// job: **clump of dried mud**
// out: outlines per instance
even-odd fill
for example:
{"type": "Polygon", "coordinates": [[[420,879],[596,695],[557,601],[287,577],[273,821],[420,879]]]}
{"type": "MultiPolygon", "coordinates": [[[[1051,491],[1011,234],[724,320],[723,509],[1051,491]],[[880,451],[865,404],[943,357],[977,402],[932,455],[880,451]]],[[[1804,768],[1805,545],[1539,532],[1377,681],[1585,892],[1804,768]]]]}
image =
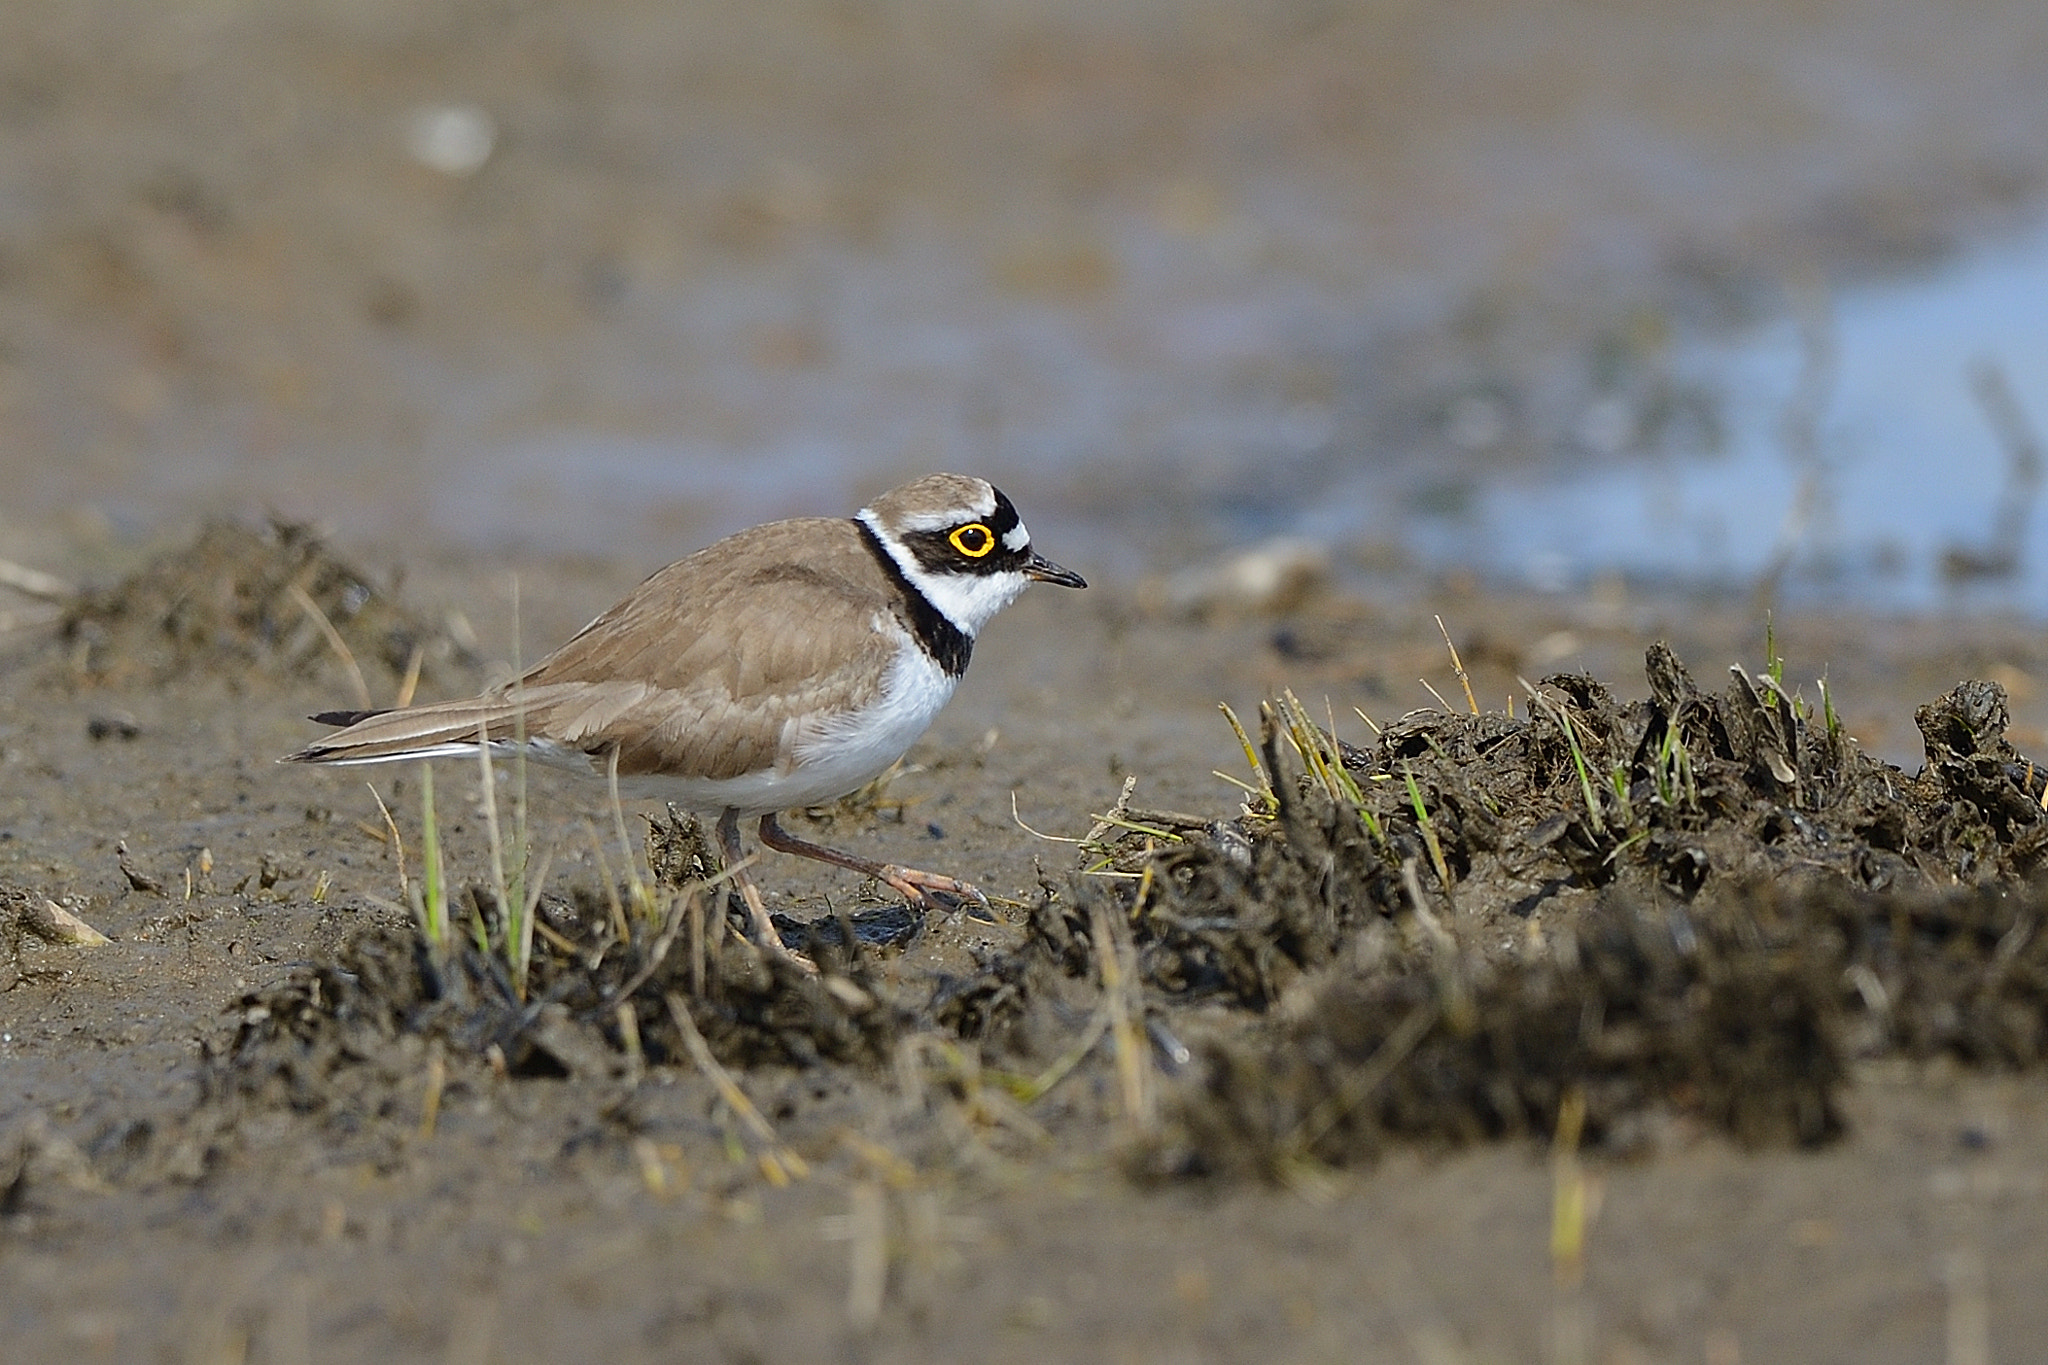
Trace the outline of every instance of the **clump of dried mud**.
{"type": "MultiPolygon", "coordinates": [[[[306,966],[284,985],[241,1000],[235,1037],[208,1074],[214,1097],[277,1104],[308,1112],[360,1110],[360,1074],[375,1086],[417,1081],[425,1044],[513,1076],[614,1080],[646,1066],[691,1065],[679,1010],[720,1061],[738,1067],[846,1065],[871,1068],[886,1061],[907,1017],[876,985],[860,932],[847,920],[799,937],[817,972],[764,952],[725,925],[723,892],[707,892],[702,883],[715,868],[695,821],[673,818],[649,829],[649,858],[658,885],[612,898],[584,888],[571,900],[544,896],[538,910],[546,931],[523,992],[512,982],[502,949],[483,949],[466,933],[434,946],[415,930],[373,929],[352,938],[333,961],[306,966]]],[[[470,921],[502,934],[501,915],[489,891],[474,887],[467,895],[470,921]]]]}
{"type": "Polygon", "coordinates": [[[298,674],[342,660],[388,690],[394,682],[474,667],[475,661],[450,633],[400,604],[395,595],[334,554],[314,528],[275,520],[259,529],[226,522],[211,524],[190,544],[169,552],[115,585],[83,593],[67,606],[58,626],[66,678],[106,686],[159,685],[179,677],[210,674],[231,680],[241,671],[255,669],[278,675],[298,674]]]}
{"type": "MultiPolygon", "coordinates": [[[[1928,760],[1917,776],[1867,757],[1820,707],[1740,670],[1710,694],[1660,645],[1648,654],[1649,698],[1624,705],[1588,676],[1549,678],[1524,716],[1417,713],[1386,729],[1369,752],[1267,718],[1263,741],[1271,798],[1220,820],[1125,811],[1111,859],[1127,877],[1048,880],[1015,945],[953,973],[874,970],[903,940],[900,911],[785,928],[818,973],[765,956],[731,930],[701,837],[671,821],[648,839],[659,897],[589,888],[541,902],[547,929],[523,1000],[495,954],[385,931],[243,1005],[238,1035],[213,1068],[213,1093],[319,1110],[365,1071],[416,1077],[421,1040],[516,1075],[620,1075],[685,1059],[684,1019],[725,1066],[840,1066],[879,1076],[909,1038],[940,1033],[1011,1076],[1067,1065],[1107,1074],[1140,1037],[1147,1067],[1176,1079],[1131,1160],[1145,1175],[1283,1175],[1302,1164],[1367,1161],[1394,1141],[1458,1142],[1552,1131],[1569,1103],[1591,1141],[1637,1144],[1678,1123],[1761,1143],[1819,1143],[1842,1129],[1839,1095],[1855,1058],[1893,1051],[1999,1066],[2032,1066],[2048,1052],[2048,899],[2035,884],[2048,838],[2042,775],[2005,740],[2006,704],[1996,684],[1968,681],[1917,713],[1928,760]],[[1114,991],[1136,1031],[1103,1026],[1114,991]],[[1106,970],[1111,952],[1128,953],[1131,972],[1106,970]]],[[[470,893],[472,918],[496,923],[488,893],[470,893]]],[[[1106,1117],[1115,1087],[1094,1086],[1096,1118],[1106,1117]]]]}
{"type": "MultiPolygon", "coordinates": [[[[2005,740],[2006,702],[1996,683],[1967,682],[1917,713],[1928,762],[1917,777],[1863,755],[1833,721],[1771,680],[1736,670],[1721,695],[1705,693],[1661,644],[1646,658],[1651,697],[1623,706],[1589,676],[1550,677],[1529,715],[1416,713],[1386,728],[1370,752],[1330,743],[1364,796],[1361,804],[1319,799],[1311,786],[1280,784],[1278,808],[1248,845],[1213,839],[1186,841],[1157,856],[1157,891],[1133,911],[1148,980],[1168,994],[1222,993],[1253,1009],[1268,1006],[1299,972],[1326,965],[1364,922],[1411,912],[1419,898],[1471,945],[1498,941],[1511,954],[1530,926],[1569,919],[1608,899],[1653,908],[1724,900],[1754,886],[1820,879],[1846,888],[1924,893],[1959,884],[2022,885],[2037,875],[2048,841],[2042,778],[2005,740]]],[[[1295,760],[1268,734],[1268,765],[1295,760]]]]}
{"type": "MultiPolygon", "coordinates": [[[[1191,841],[1163,858],[1153,900],[1130,907],[1146,980],[1166,997],[1213,992],[1279,1017],[1208,1042],[1199,1075],[1145,1160],[1156,1171],[1277,1171],[1300,1159],[1339,1163],[1369,1156],[1395,1137],[1455,1140],[1552,1129],[1568,1092],[1581,1094],[1590,1135],[1628,1141],[1656,1116],[1684,1116],[1756,1141],[1817,1142],[1839,1129],[1836,1095],[1852,1056],[1896,1049],[2004,1066],[2036,1063],[2048,1034],[2048,947],[2037,940],[2044,899],[2035,884],[2047,827],[2040,774],[2005,741],[2006,701],[1994,683],[1966,682],[1917,713],[1928,761],[1916,777],[1862,755],[1833,722],[1775,684],[1737,671],[1721,695],[1706,694],[1661,645],[1648,653],[1649,699],[1623,707],[1589,677],[1550,678],[1527,717],[1419,714],[1385,730],[1373,751],[1339,751],[1366,800],[1333,802],[1313,783],[1276,781],[1277,811],[1249,858],[1229,845],[1191,841]]],[[[1266,762],[1282,771],[1287,752],[1269,724],[1266,762]]]]}
{"type": "Polygon", "coordinates": [[[2003,1068],[2039,1065],[2048,1046],[2048,948],[2039,935],[2048,899],[2037,887],[1870,893],[1828,879],[1655,908],[1625,898],[1602,904],[1544,954],[1492,962],[1470,954],[1423,958],[1383,947],[1371,971],[1329,971],[1261,1026],[1204,1041],[1196,1083],[1179,1095],[1168,1123],[1138,1155],[1139,1168],[1154,1174],[1285,1173],[1298,1162],[1345,1164],[1369,1158],[1399,1139],[1452,1142],[1553,1131],[1568,1095],[1578,1095],[1589,1139],[1626,1147],[1654,1139],[1673,1119],[1722,1129],[1749,1143],[1814,1143],[1841,1131],[1838,1097],[1852,1059],[1894,1053],[2003,1068]]]}

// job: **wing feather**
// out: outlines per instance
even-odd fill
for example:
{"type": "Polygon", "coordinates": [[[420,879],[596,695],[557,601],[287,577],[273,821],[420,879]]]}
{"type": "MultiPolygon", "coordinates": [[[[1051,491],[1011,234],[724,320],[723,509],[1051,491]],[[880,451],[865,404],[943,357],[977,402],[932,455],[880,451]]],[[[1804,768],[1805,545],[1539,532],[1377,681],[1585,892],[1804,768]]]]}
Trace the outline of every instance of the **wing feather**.
{"type": "Polygon", "coordinates": [[[662,569],[516,681],[478,697],[373,714],[289,756],[289,762],[380,762],[475,743],[480,733],[500,744],[524,736],[599,757],[617,748],[621,775],[659,774],[718,780],[793,762],[799,721],[854,712],[874,696],[905,637],[902,609],[851,522],[814,519],[758,526],[662,569]]]}

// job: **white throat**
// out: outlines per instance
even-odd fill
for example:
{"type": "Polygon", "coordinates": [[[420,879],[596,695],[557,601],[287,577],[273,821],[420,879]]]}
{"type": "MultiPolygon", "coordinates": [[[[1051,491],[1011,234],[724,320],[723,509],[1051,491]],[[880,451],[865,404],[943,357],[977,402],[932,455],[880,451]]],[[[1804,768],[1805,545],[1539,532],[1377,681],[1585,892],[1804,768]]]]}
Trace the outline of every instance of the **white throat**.
{"type": "Polygon", "coordinates": [[[947,620],[971,641],[993,616],[1018,598],[1030,581],[1020,570],[995,573],[936,573],[928,570],[879,523],[872,511],[863,509],[858,518],[868,528],[905,577],[947,620]]]}

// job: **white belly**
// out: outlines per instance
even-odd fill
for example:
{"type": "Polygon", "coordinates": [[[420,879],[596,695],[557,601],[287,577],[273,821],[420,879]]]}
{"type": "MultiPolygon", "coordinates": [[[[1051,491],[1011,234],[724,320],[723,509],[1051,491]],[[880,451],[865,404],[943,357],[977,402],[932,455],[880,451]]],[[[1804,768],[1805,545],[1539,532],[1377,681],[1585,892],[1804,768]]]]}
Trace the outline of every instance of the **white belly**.
{"type": "Polygon", "coordinates": [[[952,695],[958,680],[942,671],[922,649],[905,648],[887,674],[877,700],[863,710],[814,719],[801,725],[786,764],[730,778],[708,779],[648,775],[620,779],[622,796],[660,799],[701,814],[716,815],[731,809],[743,815],[765,814],[834,801],[880,776],[922,735],[952,695]]]}

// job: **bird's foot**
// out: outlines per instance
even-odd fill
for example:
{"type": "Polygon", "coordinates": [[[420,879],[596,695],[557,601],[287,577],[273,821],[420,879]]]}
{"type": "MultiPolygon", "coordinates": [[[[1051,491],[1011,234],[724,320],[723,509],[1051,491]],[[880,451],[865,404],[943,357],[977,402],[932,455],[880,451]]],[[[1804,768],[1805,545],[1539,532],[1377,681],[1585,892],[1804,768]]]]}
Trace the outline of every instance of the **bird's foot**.
{"type": "MultiPolygon", "coordinates": [[[[796,838],[781,829],[773,814],[762,817],[759,828],[762,844],[776,851],[811,858],[875,877],[902,895],[912,905],[945,914],[962,907],[975,917],[991,923],[998,923],[987,897],[977,888],[956,878],[892,864],[883,864],[852,854],[796,838]]],[[[737,829],[721,821],[721,836],[731,838],[733,849],[737,849],[737,829]]]]}
{"type": "Polygon", "coordinates": [[[891,864],[882,866],[875,875],[913,904],[944,913],[956,909],[965,909],[972,917],[989,922],[998,922],[986,894],[971,884],[949,876],[891,864]]]}

